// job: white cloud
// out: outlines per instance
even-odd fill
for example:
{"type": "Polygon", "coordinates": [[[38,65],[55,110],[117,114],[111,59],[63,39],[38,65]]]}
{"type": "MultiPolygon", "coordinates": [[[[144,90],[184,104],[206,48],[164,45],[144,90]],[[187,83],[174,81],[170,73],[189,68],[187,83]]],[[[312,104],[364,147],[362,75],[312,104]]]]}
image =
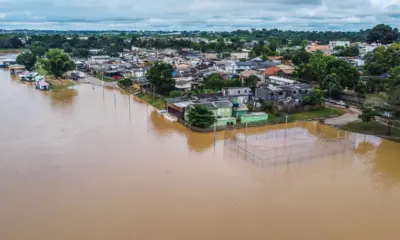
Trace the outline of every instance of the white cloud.
{"type": "Polygon", "coordinates": [[[273,28],[301,30],[323,29],[344,30],[358,30],[362,28],[369,28],[378,23],[386,23],[398,28],[400,17],[400,0],[267,0],[149,0],[141,1],[137,0],[34,0],[0,0],[0,28],[73,29],[107,29],[130,30],[134,29],[151,30],[230,30],[240,28],[273,28]]]}

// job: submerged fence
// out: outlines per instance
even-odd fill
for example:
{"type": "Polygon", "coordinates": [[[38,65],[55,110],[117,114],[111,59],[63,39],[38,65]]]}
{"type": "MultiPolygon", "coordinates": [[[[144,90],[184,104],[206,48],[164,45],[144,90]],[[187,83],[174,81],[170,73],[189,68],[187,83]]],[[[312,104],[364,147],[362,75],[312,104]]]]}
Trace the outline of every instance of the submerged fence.
{"type": "Polygon", "coordinates": [[[280,164],[288,164],[338,154],[343,154],[354,150],[355,146],[355,140],[353,136],[344,131],[338,131],[335,137],[331,137],[322,133],[311,133],[305,129],[300,127],[293,127],[293,128],[274,130],[269,130],[259,134],[248,136],[242,133],[238,133],[234,130],[225,132],[224,146],[231,152],[237,153],[237,155],[263,168],[280,164]]]}

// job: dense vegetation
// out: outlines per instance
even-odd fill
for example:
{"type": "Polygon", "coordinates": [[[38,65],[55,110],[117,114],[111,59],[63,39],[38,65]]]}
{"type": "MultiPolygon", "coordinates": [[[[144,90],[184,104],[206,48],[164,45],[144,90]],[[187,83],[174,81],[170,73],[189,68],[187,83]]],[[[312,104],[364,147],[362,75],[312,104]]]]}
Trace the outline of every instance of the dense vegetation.
{"type": "Polygon", "coordinates": [[[9,33],[5,34],[0,30],[0,48],[31,48],[35,45],[39,55],[43,55],[49,48],[59,48],[77,57],[87,57],[89,54],[88,49],[102,49],[104,54],[114,55],[125,48],[129,48],[133,45],[139,47],[156,48],[160,49],[165,48],[172,48],[176,49],[189,48],[204,51],[214,51],[220,53],[236,51],[240,51],[244,46],[259,44],[253,49],[254,55],[273,55],[279,47],[298,46],[302,44],[304,40],[317,41],[322,44],[326,44],[330,41],[337,40],[348,40],[354,42],[359,42],[363,41],[383,43],[392,43],[398,39],[398,30],[386,25],[380,24],[375,27],[371,30],[361,30],[357,32],[307,31],[287,31],[275,29],[268,30],[264,29],[238,30],[230,32],[215,32],[185,31],[179,33],[155,32],[116,32],[108,33],[92,31],[74,32],[52,31],[54,32],[43,31],[39,32],[31,31],[9,33]]]}

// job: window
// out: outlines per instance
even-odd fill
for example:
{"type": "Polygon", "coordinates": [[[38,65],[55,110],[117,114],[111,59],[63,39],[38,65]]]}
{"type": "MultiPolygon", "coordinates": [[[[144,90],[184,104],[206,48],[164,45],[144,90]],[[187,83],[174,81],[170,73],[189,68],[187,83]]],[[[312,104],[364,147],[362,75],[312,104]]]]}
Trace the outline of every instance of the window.
{"type": "Polygon", "coordinates": [[[244,93],[247,93],[247,90],[244,90],[244,93]]]}
{"type": "Polygon", "coordinates": [[[238,90],[238,94],[240,94],[240,90],[238,90]]]}
{"type": "Polygon", "coordinates": [[[279,92],[279,95],[282,96],[284,94],[281,92],[279,92]]]}
{"type": "Polygon", "coordinates": [[[306,95],[308,92],[308,90],[305,90],[306,95]]]}

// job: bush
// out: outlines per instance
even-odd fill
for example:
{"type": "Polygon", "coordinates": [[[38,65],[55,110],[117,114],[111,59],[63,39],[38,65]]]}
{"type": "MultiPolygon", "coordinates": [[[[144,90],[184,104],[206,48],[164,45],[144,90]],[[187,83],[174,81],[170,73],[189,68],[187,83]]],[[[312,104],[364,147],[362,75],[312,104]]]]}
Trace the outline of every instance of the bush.
{"type": "Polygon", "coordinates": [[[118,84],[124,87],[127,87],[132,86],[132,80],[128,78],[125,78],[125,79],[118,81],[118,84]]]}
{"type": "Polygon", "coordinates": [[[172,98],[174,98],[179,97],[184,95],[184,92],[179,90],[173,90],[175,91],[171,91],[169,94],[169,97],[172,98]]]}
{"type": "Polygon", "coordinates": [[[271,112],[273,109],[273,102],[271,101],[263,101],[262,104],[261,109],[266,112],[271,112]]]}

